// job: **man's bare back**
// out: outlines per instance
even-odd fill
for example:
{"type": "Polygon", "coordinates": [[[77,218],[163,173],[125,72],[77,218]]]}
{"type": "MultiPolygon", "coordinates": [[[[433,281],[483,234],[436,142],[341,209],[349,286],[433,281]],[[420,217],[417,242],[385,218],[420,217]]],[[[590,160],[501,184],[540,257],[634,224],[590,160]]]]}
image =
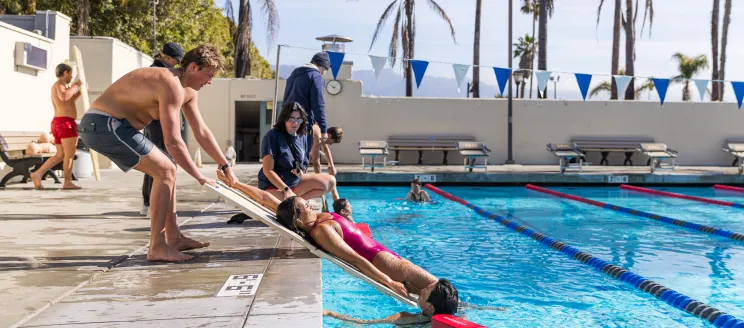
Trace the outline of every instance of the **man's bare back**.
{"type": "MultiPolygon", "coordinates": [[[[72,88],[72,86],[68,87],[63,82],[58,80],[59,81],[55,82],[52,88],[52,102],[54,109],[55,114],[54,117],[67,117],[75,119],[77,115],[75,101],[80,97],[81,93],[78,91],[73,97],[66,101],[64,100],[63,95],[68,89],[72,88]]],[[[77,85],[81,84],[78,79],[77,85]]]]}
{"type": "Polygon", "coordinates": [[[90,106],[105,112],[118,119],[126,119],[136,130],[141,130],[153,120],[160,119],[159,105],[161,100],[174,97],[182,100],[181,105],[189,102],[195,97],[196,91],[190,88],[185,89],[181,86],[179,78],[182,71],[175,69],[149,67],[137,69],[125,75],[108,87],[100,97],[90,106]]]}

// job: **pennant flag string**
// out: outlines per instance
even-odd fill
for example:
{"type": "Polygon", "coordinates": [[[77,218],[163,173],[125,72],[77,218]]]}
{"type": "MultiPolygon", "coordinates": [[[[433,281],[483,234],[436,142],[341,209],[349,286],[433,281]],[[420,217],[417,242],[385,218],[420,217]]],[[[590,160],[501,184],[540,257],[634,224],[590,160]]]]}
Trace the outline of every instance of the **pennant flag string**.
{"type": "Polygon", "coordinates": [[[630,76],[618,75],[614,75],[613,78],[615,79],[618,97],[618,99],[616,100],[622,101],[624,98],[625,93],[630,81],[632,77],[630,76]]]}
{"type": "MultiPolygon", "coordinates": [[[[462,65],[466,65],[470,67],[482,67],[484,68],[501,67],[497,65],[486,65],[482,64],[478,65],[468,64],[462,64],[450,62],[436,61],[427,60],[426,62],[431,63],[444,64],[451,65],[455,64],[462,65]]],[[[319,49],[315,48],[305,47],[288,45],[286,44],[282,44],[279,46],[284,47],[291,48],[309,50],[316,51],[319,49]]],[[[401,57],[378,56],[376,57],[395,58],[396,60],[411,61],[415,61],[416,59],[401,57]]],[[[601,77],[616,77],[610,74],[604,73],[591,73],[591,75],[601,77]]],[[[577,72],[557,71],[551,71],[551,73],[562,74],[574,74],[577,72]]],[[[358,53],[352,52],[344,52],[345,54],[365,56],[371,56],[368,54],[358,53]]],[[[646,76],[629,76],[638,79],[654,79],[654,77],[646,76]]],[[[737,81],[725,80],[708,80],[708,81],[721,83],[726,82],[735,82],[737,81]]],[[[534,70],[535,72],[539,72],[539,70],[534,70]]],[[[688,79],[680,79],[684,81],[688,79]]]]}
{"type": "Polygon", "coordinates": [[[537,71],[536,73],[538,81],[538,92],[543,93],[544,93],[547,84],[552,72],[550,71],[537,71]]]}
{"type": "Polygon", "coordinates": [[[327,51],[331,65],[331,69],[334,80],[338,79],[337,78],[338,73],[343,63],[343,59],[346,53],[340,52],[327,51]]]}
{"type": "Polygon", "coordinates": [[[415,78],[417,86],[417,88],[419,88],[424,75],[429,63],[426,61],[415,60],[411,60],[410,62],[415,78]]]}
{"type": "Polygon", "coordinates": [[[592,78],[592,74],[587,74],[575,73],[576,79],[578,84],[584,101],[586,100],[587,94],[590,84],[592,78]]]}
{"type": "Polygon", "coordinates": [[[512,69],[506,68],[493,67],[494,72],[496,76],[497,81],[500,91],[500,93],[503,97],[503,94],[505,91],[506,84],[511,74],[512,69]]]}
{"type": "Polygon", "coordinates": [[[376,56],[370,55],[369,57],[371,61],[373,68],[376,82],[378,82],[385,65],[386,65],[388,58],[386,57],[376,56]]]}
{"type": "Polygon", "coordinates": [[[708,80],[700,80],[696,79],[692,81],[694,81],[697,88],[699,92],[700,102],[704,101],[704,96],[706,92],[708,83],[708,80]]]}
{"type": "Polygon", "coordinates": [[[663,105],[665,100],[665,96],[669,85],[670,79],[653,78],[653,82],[655,87],[658,93],[660,100],[662,107],[663,105]]]}
{"type": "Polygon", "coordinates": [[[738,108],[741,109],[742,106],[742,102],[744,98],[744,82],[731,82],[736,98],[738,104],[738,108]]]}
{"type": "Polygon", "coordinates": [[[469,65],[457,64],[453,64],[453,69],[455,74],[458,92],[458,93],[462,92],[460,88],[465,77],[470,67],[469,65]]]}

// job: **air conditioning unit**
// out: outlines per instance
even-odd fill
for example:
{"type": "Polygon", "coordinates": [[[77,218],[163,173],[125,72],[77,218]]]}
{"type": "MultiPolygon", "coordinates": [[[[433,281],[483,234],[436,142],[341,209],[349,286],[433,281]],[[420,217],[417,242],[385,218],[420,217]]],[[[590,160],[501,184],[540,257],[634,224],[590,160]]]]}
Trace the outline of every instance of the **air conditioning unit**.
{"type": "Polygon", "coordinates": [[[36,70],[46,70],[48,61],[47,58],[47,50],[34,46],[29,43],[21,42],[16,42],[15,53],[15,65],[25,67],[36,70]]]}

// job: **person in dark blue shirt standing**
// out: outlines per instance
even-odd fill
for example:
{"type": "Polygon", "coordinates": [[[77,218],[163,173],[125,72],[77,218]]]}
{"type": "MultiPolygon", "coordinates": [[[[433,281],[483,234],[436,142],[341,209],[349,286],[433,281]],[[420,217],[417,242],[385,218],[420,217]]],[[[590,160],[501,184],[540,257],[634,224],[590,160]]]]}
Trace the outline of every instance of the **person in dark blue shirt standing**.
{"type": "MultiPolygon", "coordinates": [[[[157,54],[154,61],[150,67],[174,68],[175,66],[179,65],[184,55],[184,51],[181,46],[174,42],[169,42],[164,45],[160,53],[157,54]]],[[[167,155],[169,155],[166,148],[161,124],[159,120],[154,120],[144,128],[143,133],[150,140],[161,150],[167,155]]],[[[151,191],[153,182],[153,178],[145,173],[142,187],[143,203],[143,207],[140,213],[149,217],[149,205],[151,191]]],[[[184,131],[184,127],[182,123],[182,137],[185,141],[184,131]]]]}
{"type": "MultiPolygon", "coordinates": [[[[326,52],[319,52],[313,56],[310,63],[295,69],[287,80],[283,99],[283,103],[298,102],[306,112],[308,116],[307,133],[312,135],[312,128],[314,124],[318,124],[321,133],[320,138],[321,142],[325,142],[328,138],[327,131],[327,125],[325,115],[324,88],[325,82],[322,76],[326,71],[331,69],[331,65],[329,57],[326,52]]],[[[313,145],[313,137],[307,139],[311,150],[313,145]]]]}
{"type": "Polygon", "coordinates": [[[301,105],[296,102],[284,103],[275,126],[264,135],[261,144],[262,168],[258,173],[258,188],[268,192],[281,201],[292,196],[298,196],[308,199],[322,196],[334,189],[336,185],[335,177],[327,174],[306,174],[309,163],[309,159],[307,155],[310,151],[308,140],[308,116],[301,105]]]}

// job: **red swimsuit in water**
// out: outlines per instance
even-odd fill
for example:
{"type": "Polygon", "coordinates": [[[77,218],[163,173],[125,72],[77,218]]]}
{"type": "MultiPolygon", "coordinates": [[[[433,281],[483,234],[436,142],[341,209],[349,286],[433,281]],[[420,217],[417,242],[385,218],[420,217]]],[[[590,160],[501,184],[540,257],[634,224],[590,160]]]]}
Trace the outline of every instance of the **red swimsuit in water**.
{"type": "Polygon", "coordinates": [[[336,213],[328,213],[331,214],[331,219],[320,221],[316,221],[311,228],[310,232],[320,223],[331,220],[336,221],[341,227],[343,235],[343,239],[352,249],[371,263],[378,252],[383,251],[387,252],[399,258],[399,256],[363,233],[356,225],[342,216],[336,213]]]}

